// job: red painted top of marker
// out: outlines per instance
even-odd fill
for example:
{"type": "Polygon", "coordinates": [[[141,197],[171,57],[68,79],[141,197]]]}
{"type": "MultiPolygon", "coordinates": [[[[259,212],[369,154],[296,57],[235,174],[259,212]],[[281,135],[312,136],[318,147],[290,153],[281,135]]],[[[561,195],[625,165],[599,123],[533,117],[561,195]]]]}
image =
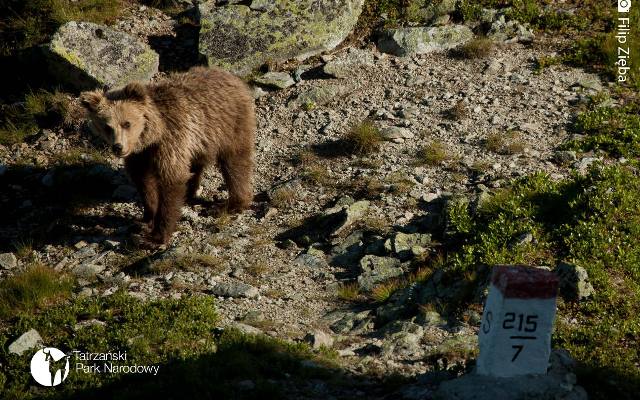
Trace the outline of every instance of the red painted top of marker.
{"type": "Polygon", "coordinates": [[[492,280],[492,284],[499,289],[505,298],[534,299],[547,299],[556,297],[558,289],[558,277],[554,272],[539,268],[521,265],[513,266],[498,265],[493,267],[492,280]]]}

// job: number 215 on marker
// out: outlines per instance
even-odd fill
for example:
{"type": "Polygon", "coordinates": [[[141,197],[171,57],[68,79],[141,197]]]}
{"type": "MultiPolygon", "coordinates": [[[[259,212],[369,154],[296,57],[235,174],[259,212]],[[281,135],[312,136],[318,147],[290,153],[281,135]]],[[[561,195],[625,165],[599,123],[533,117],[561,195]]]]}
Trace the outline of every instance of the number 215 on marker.
{"type": "MultiPolygon", "coordinates": [[[[502,326],[503,330],[516,330],[520,332],[532,333],[536,331],[538,315],[533,315],[517,314],[513,312],[509,312],[505,314],[502,326]]],[[[524,348],[523,344],[512,345],[512,347],[516,351],[512,357],[511,362],[514,362],[518,357],[524,348]]],[[[515,340],[535,340],[536,336],[531,336],[521,335],[523,336],[514,335],[509,338],[515,340]]]]}

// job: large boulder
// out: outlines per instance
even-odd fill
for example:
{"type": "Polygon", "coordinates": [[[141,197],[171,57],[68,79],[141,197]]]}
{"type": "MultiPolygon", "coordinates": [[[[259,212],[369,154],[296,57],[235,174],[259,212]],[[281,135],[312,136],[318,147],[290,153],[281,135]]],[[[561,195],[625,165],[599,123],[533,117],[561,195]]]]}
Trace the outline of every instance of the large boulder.
{"type": "Polygon", "coordinates": [[[148,81],[158,71],[159,61],[159,55],[146,44],[125,33],[117,31],[106,26],[92,23],[71,21],[65,24],[59,28],[46,48],[50,73],[62,83],[69,85],[79,90],[91,89],[98,87],[105,87],[110,88],[122,86],[132,81],[148,81]]]}
{"type": "Polygon", "coordinates": [[[274,0],[272,5],[266,9],[235,4],[216,6],[216,0],[210,0],[199,4],[198,11],[201,28],[199,44],[199,51],[207,60],[210,66],[219,66],[241,75],[246,75],[256,68],[268,61],[276,62],[294,58],[301,60],[334,48],[348,36],[355,26],[362,9],[365,0],[274,0]]]}
{"type": "Polygon", "coordinates": [[[474,35],[470,28],[464,25],[449,25],[440,27],[410,27],[385,30],[377,44],[380,51],[398,56],[409,56],[417,54],[423,54],[452,49],[473,39],[474,35]]]}

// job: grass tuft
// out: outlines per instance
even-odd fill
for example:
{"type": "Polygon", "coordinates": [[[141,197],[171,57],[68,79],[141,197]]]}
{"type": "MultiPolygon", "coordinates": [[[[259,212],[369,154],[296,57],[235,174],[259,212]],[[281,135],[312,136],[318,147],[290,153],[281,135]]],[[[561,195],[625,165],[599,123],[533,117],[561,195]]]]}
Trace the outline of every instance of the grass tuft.
{"type": "Polygon", "coordinates": [[[73,284],[72,280],[68,277],[59,273],[48,267],[41,264],[33,264],[23,271],[0,282],[0,318],[6,318],[19,312],[34,312],[39,309],[70,297],[73,284]]]}
{"type": "Polygon", "coordinates": [[[345,136],[345,141],[351,153],[359,154],[362,155],[371,153],[378,149],[383,140],[383,138],[379,130],[372,121],[366,120],[353,126],[345,136]]]}
{"type": "Polygon", "coordinates": [[[165,273],[169,271],[174,271],[178,270],[187,271],[194,271],[205,268],[214,271],[219,271],[222,267],[222,260],[216,256],[208,254],[188,254],[174,257],[171,257],[153,262],[150,267],[151,270],[157,273],[165,273]]]}
{"type": "Polygon", "coordinates": [[[353,301],[357,300],[360,296],[360,288],[358,282],[350,282],[352,283],[343,284],[338,288],[337,293],[337,298],[347,301],[353,301]]]}
{"type": "Polygon", "coordinates": [[[418,152],[417,158],[420,163],[425,164],[430,166],[434,166],[438,165],[442,163],[450,158],[449,154],[444,143],[440,141],[433,141],[418,152]]]}
{"type": "Polygon", "coordinates": [[[494,43],[492,40],[485,37],[477,37],[462,45],[455,49],[453,53],[456,57],[460,58],[469,59],[479,59],[486,58],[491,55],[492,51],[494,47],[494,43]]]}

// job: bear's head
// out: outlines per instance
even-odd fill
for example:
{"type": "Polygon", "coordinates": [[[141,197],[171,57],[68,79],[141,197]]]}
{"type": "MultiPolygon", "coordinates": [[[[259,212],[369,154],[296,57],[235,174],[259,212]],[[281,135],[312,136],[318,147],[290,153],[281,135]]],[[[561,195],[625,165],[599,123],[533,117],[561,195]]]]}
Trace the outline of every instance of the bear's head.
{"type": "Polygon", "coordinates": [[[145,86],[140,83],[131,83],[123,88],[105,92],[99,90],[80,93],[80,103],[87,109],[90,121],[90,128],[110,145],[114,154],[119,157],[125,157],[131,154],[141,152],[149,143],[145,139],[147,127],[147,113],[150,101],[145,86]]]}

